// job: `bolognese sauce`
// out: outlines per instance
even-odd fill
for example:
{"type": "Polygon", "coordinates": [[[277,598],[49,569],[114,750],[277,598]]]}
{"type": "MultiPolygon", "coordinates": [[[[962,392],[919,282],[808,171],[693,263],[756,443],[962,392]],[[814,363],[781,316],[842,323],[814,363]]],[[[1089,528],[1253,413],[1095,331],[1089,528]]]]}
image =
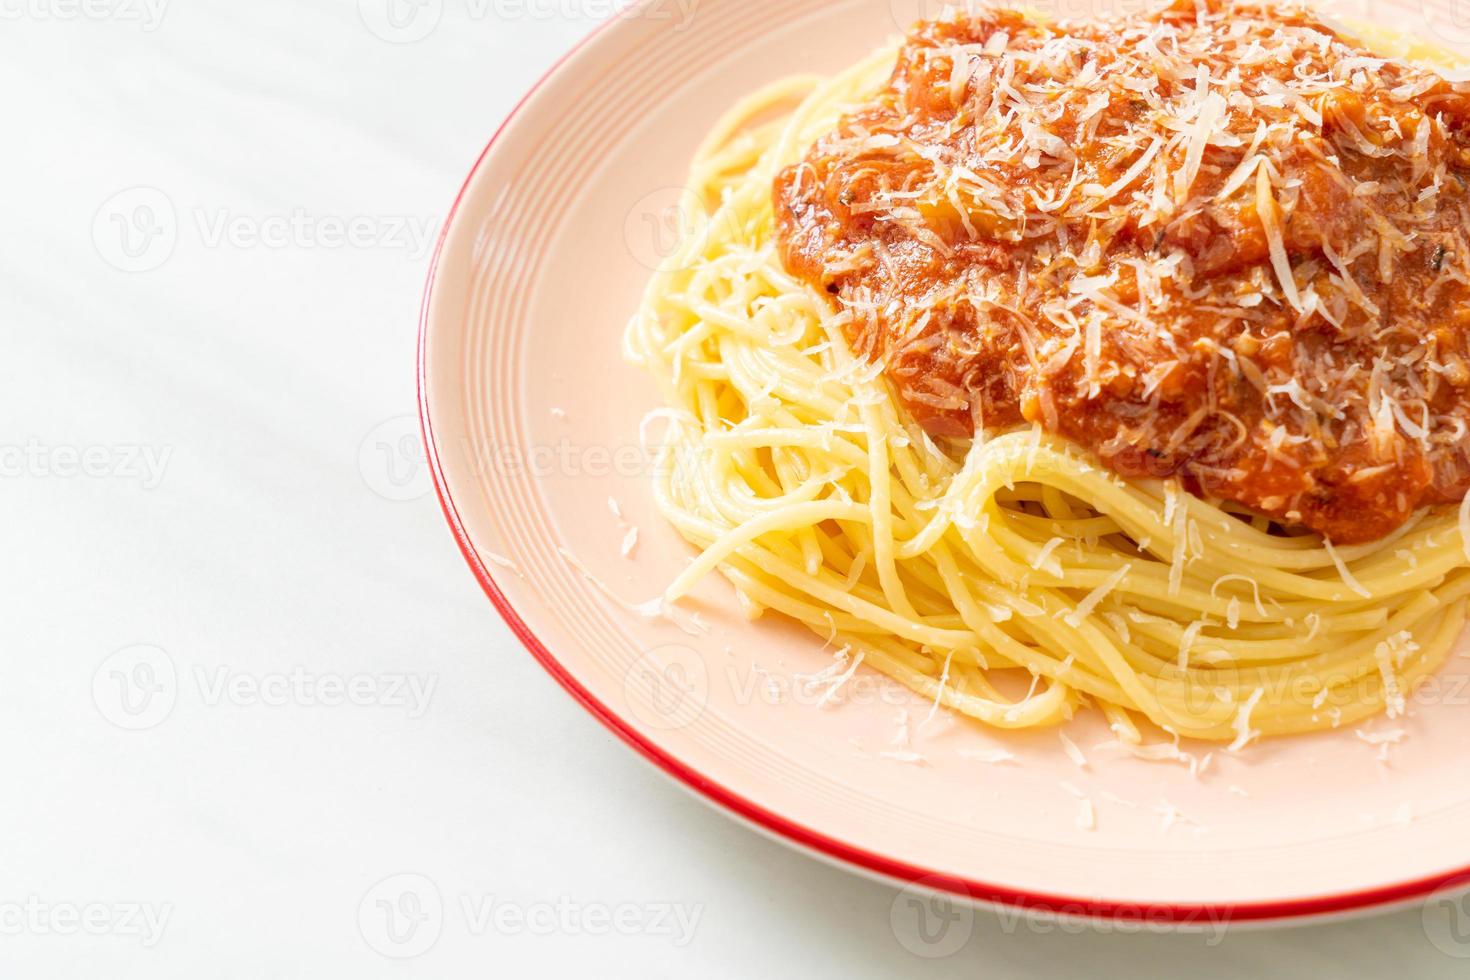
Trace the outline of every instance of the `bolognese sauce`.
{"type": "Polygon", "coordinates": [[[1180,476],[1195,493],[1228,500],[1342,543],[1380,539],[1424,505],[1460,500],[1470,485],[1470,89],[1419,66],[1382,57],[1302,8],[1211,0],[1182,0],[1111,24],[1050,24],[1007,10],[952,15],[921,23],[908,34],[889,82],[873,102],[855,108],[797,164],[781,172],[773,187],[782,259],[792,273],[828,294],[857,353],[880,361],[907,411],[932,435],[957,438],[1031,421],[1082,446],[1124,475],[1180,476]]]}

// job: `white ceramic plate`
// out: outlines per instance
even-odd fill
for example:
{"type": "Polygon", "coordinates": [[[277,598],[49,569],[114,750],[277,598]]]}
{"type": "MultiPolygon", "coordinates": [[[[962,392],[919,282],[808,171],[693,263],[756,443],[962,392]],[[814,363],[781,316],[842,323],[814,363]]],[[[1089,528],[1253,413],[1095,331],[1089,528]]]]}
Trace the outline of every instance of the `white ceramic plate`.
{"type": "MultiPolygon", "coordinates": [[[[1091,917],[1139,916],[1202,925],[1217,921],[1282,920],[1387,905],[1470,883],[1470,661],[1457,657],[1406,719],[1361,726],[1368,739],[1401,727],[1403,740],[1385,750],[1351,730],[1254,746],[1236,756],[1218,752],[1198,777],[1184,765],[1149,763],[1093,748],[1110,737],[1101,725],[1084,719],[1068,731],[1090,761],[1081,769],[1063,752],[1055,732],[1004,734],[952,719],[932,724],[915,741],[922,765],[885,755],[904,711],[915,728],[929,706],[876,674],[861,672],[841,705],[820,707],[800,678],[832,663],[810,633],[772,620],[744,621],[723,581],[711,578],[695,596],[705,633],[641,616],[630,608],[659,594],[692,553],[653,509],[637,427],[657,401],[652,380],[620,360],[619,337],[651,270],[672,242],[680,184],[695,145],[724,108],[762,83],[797,71],[833,71],[861,57],[920,14],[922,0],[657,0],[609,23],[559,64],[515,110],[469,176],[444,232],[424,303],[419,370],[425,440],[445,512],[474,574],[529,650],[591,712],[670,775],[727,809],[792,842],[867,870],[984,900],[1091,917]],[[1095,810],[1095,829],[1078,826],[1084,796],[1095,810]],[[980,761],[996,748],[1015,754],[1012,764],[980,761]],[[632,526],[640,530],[631,558],[621,548],[632,526]]],[[[1445,8],[1379,0],[1363,11],[1466,51],[1470,35],[1445,8]]],[[[1077,0],[1063,14],[1106,13],[1077,0]]]]}

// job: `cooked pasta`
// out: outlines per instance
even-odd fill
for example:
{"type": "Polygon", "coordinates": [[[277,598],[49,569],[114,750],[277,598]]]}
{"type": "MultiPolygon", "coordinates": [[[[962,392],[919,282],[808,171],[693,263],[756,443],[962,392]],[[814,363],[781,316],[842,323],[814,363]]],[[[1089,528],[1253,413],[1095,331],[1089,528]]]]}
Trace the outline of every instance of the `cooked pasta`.
{"type": "Polygon", "coordinates": [[[1463,626],[1470,579],[1461,515],[1453,505],[1423,508],[1377,541],[1340,546],[1276,518],[1187,491],[1181,480],[1121,476],[1086,449],[1030,421],[955,437],[932,434],[913,419],[878,360],[859,356],[851,342],[852,312],[788,271],[781,260],[771,189],[778,174],[884,85],[896,58],[890,47],[833,78],[791,78],[748,97],[717,123],[695,158],[689,182],[689,232],[652,281],[625,338],[625,353],[657,377],[670,410],[655,491],[660,510],[700,552],[667,590],[674,601],[714,569],[727,577],[752,617],[768,610],[803,623],[822,639],[937,703],[999,729],[1056,725],[1089,704],[1102,711],[1122,739],[1137,743],[1149,725],[1175,735],[1244,745],[1257,736],[1335,728],[1381,712],[1402,713],[1418,682],[1444,662],[1463,626]]]}

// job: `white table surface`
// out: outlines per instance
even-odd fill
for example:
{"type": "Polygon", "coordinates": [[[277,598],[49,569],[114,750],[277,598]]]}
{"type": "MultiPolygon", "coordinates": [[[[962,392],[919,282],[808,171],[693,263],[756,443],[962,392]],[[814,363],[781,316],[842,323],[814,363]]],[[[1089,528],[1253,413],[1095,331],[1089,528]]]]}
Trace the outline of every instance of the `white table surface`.
{"type": "Polygon", "coordinates": [[[605,13],[606,0],[444,0],[440,25],[417,44],[387,44],[366,27],[384,0],[111,0],[0,0],[0,82],[4,82],[0,287],[0,503],[5,635],[0,714],[0,977],[114,978],[573,976],[1042,976],[1233,975],[1466,976],[1470,945],[1445,942],[1448,909],[1419,909],[1329,926],[1207,937],[1061,931],[978,912],[952,955],[922,958],[907,949],[895,890],[799,855],[732,822],[664,779],[575,706],[516,643],[462,563],[413,454],[415,324],[431,235],[490,132],[546,67],[605,13]],[[419,930],[386,932],[387,911],[410,912],[420,897],[419,930]]]}

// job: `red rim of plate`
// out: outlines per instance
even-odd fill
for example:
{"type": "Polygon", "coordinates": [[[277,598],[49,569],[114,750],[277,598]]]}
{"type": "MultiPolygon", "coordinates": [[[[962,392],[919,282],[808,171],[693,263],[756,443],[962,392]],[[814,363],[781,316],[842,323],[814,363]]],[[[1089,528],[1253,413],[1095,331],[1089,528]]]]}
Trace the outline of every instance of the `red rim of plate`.
{"type": "Polygon", "coordinates": [[[531,97],[578,52],[617,20],[613,17],[599,25],[561,57],[526,92],[489,139],[461,187],[441,229],[428,272],[420,315],[417,349],[417,393],[424,450],[438,500],[460,550],[482,589],[515,635],[538,662],[589,713],[659,769],[710,802],[790,843],[865,871],[975,901],[1087,918],[1174,923],[1250,922],[1263,923],[1374,909],[1420,898],[1470,874],[1469,867],[1391,885],[1357,891],[1297,899],[1231,904],[1179,904],[1100,900],[1022,890],[923,868],[843,842],[771,811],[703,775],[653,743],[587,690],[539,639],[504,595],[470,540],[448,490],[440,462],[426,391],[426,354],[430,303],[444,244],[470,186],[501,134],[510,126],[531,97]]]}

